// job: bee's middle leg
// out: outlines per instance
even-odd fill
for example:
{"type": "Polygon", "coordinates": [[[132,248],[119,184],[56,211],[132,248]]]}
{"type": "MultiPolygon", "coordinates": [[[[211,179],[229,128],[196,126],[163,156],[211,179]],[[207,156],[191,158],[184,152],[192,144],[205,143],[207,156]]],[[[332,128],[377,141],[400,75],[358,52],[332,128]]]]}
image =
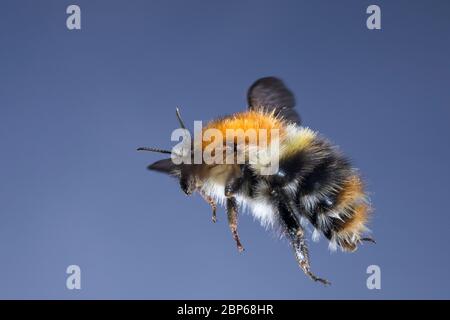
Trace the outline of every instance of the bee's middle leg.
{"type": "Polygon", "coordinates": [[[224,193],[226,200],[226,207],[227,211],[228,223],[232,233],[233,239],[235,240],[237,247],[240,252],[244,251],[244,247],[242,245],[237,231],[238,217],[238,207],[236,199],[234,195],[241,189],[243,182],[242,176],[237,176],[239,177],[234,177],[228,180],[225,186],[224,193]]]}
{"type": "Polygon", "coordinates": [[[230,179],[225,186],[224,192],[226,197],[231,197],[241,189],[243,183],[243,179],[242,177],[238,177],[236,178],[230,179]]]}
{"type": "Polygon", "coordinates": [[[245,251],[244,250],[244,248],[240,241],[240,239],[237,230],[238,207],[237,204],[236,199],[233,197],[229,197],[226,201],[227,213],[228,219],[228,223],[232,233],[233,238],[235,241],[239,252],[245,251]]]}

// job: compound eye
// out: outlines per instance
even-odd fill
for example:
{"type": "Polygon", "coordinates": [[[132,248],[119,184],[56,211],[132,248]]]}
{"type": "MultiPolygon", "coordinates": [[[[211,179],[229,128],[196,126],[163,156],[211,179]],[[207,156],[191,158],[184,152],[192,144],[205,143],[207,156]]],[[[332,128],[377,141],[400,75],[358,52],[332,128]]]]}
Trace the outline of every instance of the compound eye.
{"type": "Polygon", "coordinates": [[[180,186],[183,192],[187,195],[191,195],[193,191],[193,187],[191,182],[190,180],[186,178],[182,178],[181,180],[180,178],[180,186]]]}

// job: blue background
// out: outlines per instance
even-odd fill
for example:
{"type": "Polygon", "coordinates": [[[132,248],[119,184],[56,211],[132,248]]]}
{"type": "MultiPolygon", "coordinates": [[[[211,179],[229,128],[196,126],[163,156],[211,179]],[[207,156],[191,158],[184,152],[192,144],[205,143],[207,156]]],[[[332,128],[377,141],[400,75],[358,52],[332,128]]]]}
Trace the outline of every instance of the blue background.
{"type": "Polygon", "coordinates": [[[448,233],[450,220],[449,204],[450,36],[450,1],[214,1],[198,0],[176,1],[75,1],[82,9],[82,31],[69,31],[66,27],[66,8],[72,1],[0,1],[0,298],[300,298],[450,298],[448,233]],[[229,232],[224,212],[220,209],[218,224],[211,223],[209,206],[198,197],[187,198],[173,179],[144,169],[160,155],[135,153],[136,146],[147,145],[171,148],[170,135],[177,124],[173,109],[180,104],[185,121],[205,120],[244,109],[246,88],[259,77],[269,75],[281,76],[296,95],[304,124],[326,135],[352,158],[366,179],[375,210],[371,228],[379,244],[362,246],[355,254],[329,253],[326,241],[311,244],[313,271],[334,283],[328,289],[307,279],[297,266],[288,244],[263,228],[247,214],[241,216],[239,230],[246,252],[239,255],[229,232]],[[382,31],[371,31],[366,28],[366,7],[374,2],[382,7],[382,31]],[[66,290],[66,269],[70,263],[82,267],[82,290],[66,290]],[[382,267],[382,290],[366,289],[366,267],[374,263],[382,267]]]}

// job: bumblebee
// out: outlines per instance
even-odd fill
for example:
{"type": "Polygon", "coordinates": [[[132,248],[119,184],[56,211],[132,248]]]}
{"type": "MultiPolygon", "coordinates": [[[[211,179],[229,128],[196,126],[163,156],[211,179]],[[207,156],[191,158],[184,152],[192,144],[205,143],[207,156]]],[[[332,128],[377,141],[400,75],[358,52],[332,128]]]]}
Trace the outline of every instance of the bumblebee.
{"type": "MultiPolygon", "coordinates": [[[[171,158],[160,160],[148,166],[149,170],[165,173],[178,179],[181,189],[188,195],[198,192],[212,208],[212,220],[216,221],[217,203],[225,206],[229,225],[234,240],[240,253],[244,250],[238,232],[238,211],[247,208],[265,227],[280,231],[290,243],[299,266],[310,279],[328,285],[330,282],[315,275],[311,270],[309,255],[305,231],[310,224],[313,228],[312,235],[313,242],[322,235],[328,240],[330,250],[355,251],[362,241],[376,242],[371,238],[363,235],[368,232],[367,225],[372,210],[360,175],[338,148],[318,133],[302,125],[300,117],[295,109],[295,97],[280,79],[272,77],[258,79],[249,89],[247,95],[248,107],[246,111],[223,117],[209,122],[202,130],[214,129],[226,136],[229,130],[244,130],[253,129],[258,133],[276,130],[279,134],[277,138],[258,148],[257,152],[266,151],[276,142],[279,150],[274,154],[269,153],[268,157],[276,157],[277,170],[271,174],[262,174],[262,163],[249,161],[248,152],[243,163],[174,163],[174,152],[161,149],[142,147],[137,150],[149,151],[172,154],[171,158]]],[[[230,145],[228,141],[215,139],[215,143],[232,151],[234,161],[240,146],[235,138],[230,145]]],[[[186,128],[177,109],[177,115],[181,128],[186,128]]],[[[200,145],[203,152],[207,146],[204,141],[200,145]]]]}

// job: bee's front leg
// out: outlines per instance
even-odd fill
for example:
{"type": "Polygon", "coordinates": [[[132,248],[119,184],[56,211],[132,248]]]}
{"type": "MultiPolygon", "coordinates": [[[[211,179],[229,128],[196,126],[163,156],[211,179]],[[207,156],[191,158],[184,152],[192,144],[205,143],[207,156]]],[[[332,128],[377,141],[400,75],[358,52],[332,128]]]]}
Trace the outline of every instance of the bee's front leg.
{"type": "Polygon", "coordinates": [[[202,191],[199,191],[200,194],[207,203],[211,206],[212,210],[212,221],[215,223],[217,220],[216,215],[217,205],[216,203],[212,197],[206,194],[202,191]]]}
{"type": "Polygon", "coordinates": [[[228,197],[226,201],[227,214],[228,218],[228,223],[232,233],[233,239],[235,240],[237,247],[239,251],[240,252],[244,251],[244,248],[241,243],[239,237],[237,230],[238,207],[237,204],[236,199],[233,197],[228,197]]]}

